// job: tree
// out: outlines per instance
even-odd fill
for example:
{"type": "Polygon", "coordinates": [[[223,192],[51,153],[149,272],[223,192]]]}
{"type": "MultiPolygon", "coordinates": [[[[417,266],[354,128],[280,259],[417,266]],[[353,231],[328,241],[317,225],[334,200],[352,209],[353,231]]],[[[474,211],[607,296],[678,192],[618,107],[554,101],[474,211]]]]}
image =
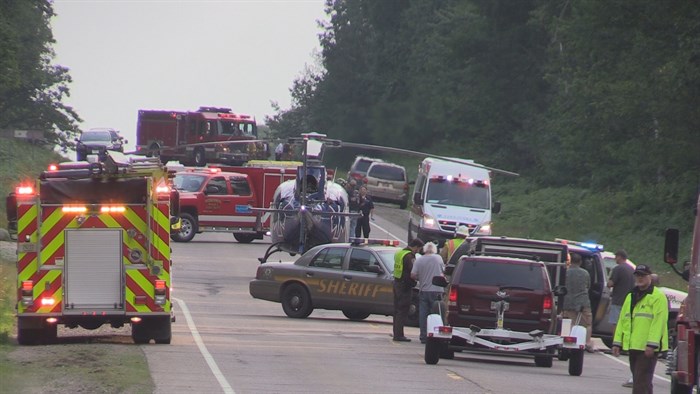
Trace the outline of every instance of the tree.
{"type": "Polygon", "coordinates": [[[0,0],[0,79],[0,128],[45,130],[45,137],[49,142],[65,149],[71,145],[71,140],[79,131],[77,123],[81,121],[79,115],[70,107],[61,102],[69,93],[68,85],[71,81],[67,68],[51,64],[54,54],[51,45],[55,42],[50,27],[50,19],[55,15],[50,0],[0,0]]]}

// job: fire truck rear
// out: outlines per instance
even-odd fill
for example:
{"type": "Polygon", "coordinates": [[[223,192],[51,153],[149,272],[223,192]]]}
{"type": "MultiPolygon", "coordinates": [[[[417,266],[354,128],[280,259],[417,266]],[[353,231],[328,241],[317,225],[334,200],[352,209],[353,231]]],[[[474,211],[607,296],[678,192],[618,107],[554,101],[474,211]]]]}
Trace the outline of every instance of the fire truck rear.
{"type": "Polygon", "coordinates": [[[20,184],[7,202],[15,202],[16,213],[8,206],[8,219],[16,218],[18,243],[17,248],[17,295],[18,341],[21,345],[52,342],[57,336],[57,325],[62,324],[70,328],[81,327],[92,330],[106,323],[116,328],[131,323],[133,340],[137,343],[170,343],[173,312],[171,301],[171,266],[169,237],[176,206],[177,192],[170,189],[170,176],[156,159],[127,160],[122,154],[110,152],[105,162],[64,163],[43,172],[35,183],[20,184]]]}
{"type": "Polygon", "coordinates": [[[668,367],[667,373],[671,375],[671,392],[676,394],[681,393],[693,393],[693,386],[700,385],[698,381],[700,374],[700,229],[700,195],[696,203],[694,228],[691,246],[691,255],[688,267],[683,268],[684,272],[680,272],[674,265],[678,262],[679,234],[678,229],[668,229],[666,233],[664,259],[676,272],[689,281],[688,294],[682,304],[678,315],[676,329],[676,345],[671,354],[667,363],[668,367]]]}
{"type": "Polygon", "coordinates": [[[201,107],[196,111],[188,111],[140,110],[138,114],[137,133],[137,149],[140,155],[159,156],[164,164],[173,159],[184,165],[204,166],[208,163],[223,163],[239,165],[249,160],[264,156],[267,151],[266,143],[254,141],[257,137],[257,126],[254,118],[248,115],[234,113],[228,108],[201,107]]]}

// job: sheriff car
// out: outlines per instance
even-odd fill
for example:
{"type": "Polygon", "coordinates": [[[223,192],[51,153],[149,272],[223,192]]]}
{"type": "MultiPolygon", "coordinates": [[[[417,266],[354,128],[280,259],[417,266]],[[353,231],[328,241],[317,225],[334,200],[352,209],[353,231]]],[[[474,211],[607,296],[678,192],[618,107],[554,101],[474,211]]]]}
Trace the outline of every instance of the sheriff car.
{"type": "MultiPolygon", "coordinates": [[[[280,263],[270,262],[262,264],[258,267],[255,279],[250,282],[249,289],[251,296],[258,299],[281,303],[285,315],[294,318],[306,318],[316,309],[339,310],[350,320],[364,320],[371,314],[393,315],[393,282],[394,256],[398,249],[398,241],[357,239],[350,239],[351,243],[336,243],[320,245],[309,250],[293,263],[280,263]]],[[[409,314],[408,324],[417,326],[417,307],[418,301],[417,292],[414,288],[414,294],[409,314]]]]}

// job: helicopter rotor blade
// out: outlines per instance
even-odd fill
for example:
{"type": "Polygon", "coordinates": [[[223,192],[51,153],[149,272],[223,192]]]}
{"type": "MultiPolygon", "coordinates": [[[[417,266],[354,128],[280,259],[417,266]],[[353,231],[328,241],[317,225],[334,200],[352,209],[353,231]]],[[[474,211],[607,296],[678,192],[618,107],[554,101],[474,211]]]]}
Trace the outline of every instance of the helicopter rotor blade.
{"type": "MultiPolygon", "coordinates": [[[[368,144],[345,142],[341,142],[340,147],[344,147],[364,149],[385,152],[404,154],[420,157],[430,157],[452,162],[463,164],[492,171],[494,172],[512,176],[519,176],[519,174],[514,172],[499,169],[465,161],[463,160],[421,152],[398,148],[373,145],[368,144]]],[[[334,149],[335,146],[328,146],[334,149]]]]}

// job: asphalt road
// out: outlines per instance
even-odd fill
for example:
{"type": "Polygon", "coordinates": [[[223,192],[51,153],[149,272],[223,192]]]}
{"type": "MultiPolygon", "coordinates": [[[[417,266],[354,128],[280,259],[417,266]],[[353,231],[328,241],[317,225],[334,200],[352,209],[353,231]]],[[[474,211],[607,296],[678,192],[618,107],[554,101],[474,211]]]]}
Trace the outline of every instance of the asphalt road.
{"type": "MultiPolygon", "coordinates": [[[[340,312],[316,310],[306,319],[287,318],[279,304],[253,299],[248,293],[248,283],[255,276],[258,260],[270,242],[265,240],[246,245],[236,243],[229,234],[198,234],[191,243],[173,244],[174,274],[173,295],[176,299],[177,321],[173,326],[172,345],[142,345],[159,393],[230,393],[293,392],[315,393],[376,392],[551,393],[628,393],[632,390],[620,386],[629,376],[626,357],[617,359],[602,353],[586,354],[582,377],[569,376],[566,362],[555,360],[553,368],[537,368],[532,359],[462,354],[457,354],[454,360],[442,360],[436,365],[426,365],[423,360],[423,347],[418,340],[418,328],[406,327],[406,334],[415,340],[410,343],[394,343],[391,339],[391,317],[373,315],[364,322],[350,322],[340,312]]],[[[405,212],[383,206],[378,208],[371,237],[396,237],[405,242],[407,216],[405,212]]],[[[656,392],[668,392],[670,388],[663,364],[659,363],[654,383],[656,392]]],[[[286,254],[278,254],[272,261],[295,259],[286,254]]]]}

